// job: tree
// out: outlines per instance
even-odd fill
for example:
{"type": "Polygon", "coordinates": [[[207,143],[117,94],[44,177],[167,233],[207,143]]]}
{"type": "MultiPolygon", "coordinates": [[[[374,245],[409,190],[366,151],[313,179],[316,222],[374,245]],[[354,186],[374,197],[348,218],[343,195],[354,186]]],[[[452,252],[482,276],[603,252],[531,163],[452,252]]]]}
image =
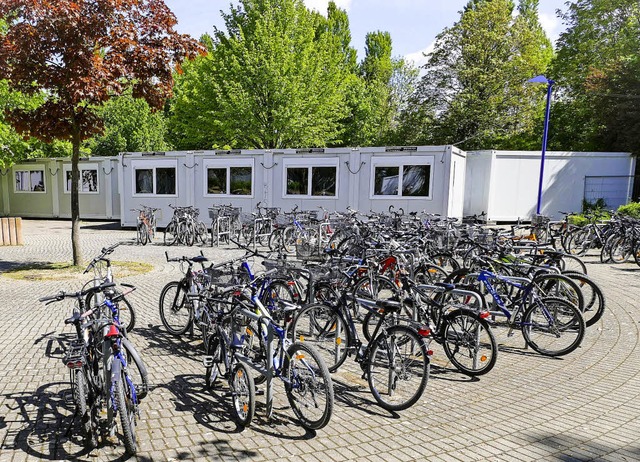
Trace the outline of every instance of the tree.
{"type": "Polygon", "coordinates": [[[134,98],[128,93],[108,101],[97,111],[104,125],[104,133],[89,140],[88,145],[92,155],[105,156],[111,156],[123,152],[152,151],[162,151],[170,148],[165,140],[166,130],[166,122],[162,112],[158,111],[152,111],[147,102],[140,98],[134,98]]]}
{"type": "Polygon", "coordinates": [[[218,147],[225,137],[224,130],[224,122],[219,115],[217,88],[213,78],[216,74],[215,57],[213,53],[214,43],[210,36],[205,35],[200,40],[207,49],[207,53],[185,63],[182,67],[182,72],[175,74],[174,96],[170,101],[167,108],[168,128],[168,139],[177,149],[186,150],[206,150],[218,147]]]}
{"type": "Polygon", "coordinates": [[[103,125],[96,110],[112,97],[120,94],[130,88],[134,97],[144,98],[152,108],[160,108],[171,92],[173,67],[187,56],[195,53],[198,47],[192,40],[175,32],[176,18],[161,0],[59,0],[52,2],[45,0],[0,0],[0,17],[5,18],[6,30],[0,41],[0,79],[6,79],[10,88],[29,96],[40,94],[45,101],[32,111],[18,108],[7,111],[6,117],[19,133],[47,141],[57,139],[70,141],[72,145],[72,182],[71,199],[73,263],[78,266],[81,262],[78,191],[79,175],[78,165],[81,141],[101,131],[103,125]]]}
{"type": "Polygon", "coordinates": [[[637,85],[633,83],[633,67],[637,68],[637,58],[640,47],[640,4],[635,0],[583,0],[570,4],[561,17],[568,26],[557,41],[557,52],[552,67],[559,92],[558,99],[554,104],[554,129],[550,134],[549,142],[555,149],[581,150],[630,150],[638,152],[632,143],[628,143],[629,128],[634,125],[631,118],[636,112],[632,110],[637,104],[637,85]]]}
{"type": "Polygon", "coordinates": [[[519,2],[518,15],[514,15],[514,3],[510,0],[470,0],[462,12],[460,20],[437,36],[434,49],[424,67],[425,71],[405,121],[422,122],[425,126],[405,128],[406,132],[412,132],[424,142],[435,144],[465,143],[465,149],[496,147],[516,147],[517,139],[525,134],[530,138],[535,132],[543,98],[535,89],[524,85],[529,78],[544,73],[552,57],[552,48],[537,19],[537,0],[523,0],[519,2]]]}
{"type": "Polygon", "coordinates": [[[223,144],[249,148],[271,148],[313,146],[324,146],[338,141],[340,137],[339,121],[346,113],[344,89],[345,63],[342,46],[337,36],[327,31],[326,20],[319,14],[310,12],[300,0],[242,0],[227,13],[223,13],[227,31],[216,30],[213,54],[213,73],[211,77],[215,87],[216,109],[224,134],[223,144]]]}

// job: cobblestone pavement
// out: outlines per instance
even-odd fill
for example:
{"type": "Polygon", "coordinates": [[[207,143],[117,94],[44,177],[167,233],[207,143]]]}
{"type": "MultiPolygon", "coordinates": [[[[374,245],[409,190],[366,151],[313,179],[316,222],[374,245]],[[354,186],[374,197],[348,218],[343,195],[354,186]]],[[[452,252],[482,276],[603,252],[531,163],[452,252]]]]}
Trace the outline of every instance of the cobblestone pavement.
{"type": "MultiPolygon", "coordinates": [[[[633,265],[603,265],[587,257],[589,274],[603,287],[609,307],[603,319],[589,329],[581,349],[561,359],[546,358],[525,349],[520,333],[508,338],[503,328],[494,332],[502,345],[495,370],[475,381],[452,370],[441,350],[436,349],[426,393],[416,406],[396,415],[378,408],[365,383],[355,371],[346,370],[334,376],[336,404],[331,424],[314,434],[299,427],[282,394],[277,398],[275,418],[266,422],[261,397],[253,426],[240,432],[229,418],[228,400],[223,391],[216,397],[204,392],[200,340],[172,338],[163,331],[157,309],[159,291],[166,282],[181,277],[178,266],[165,262],[165,249],[174,255],[197,255],[198,248],[169,248],[159,245],[118,247],[112,260],[148,261],[155,266],[150,274],[122,279],[139,287],[131,296],[138,315],[137,327],[131,335],[150,371],[151,393],[142,403],[138,430],[139,460],[298,460],[326,462],[332,460],[403,461],[413,460],[454,461],[600,460],[605,461],[640,460],[640,379],[639,328],[640,268],[633,265]]],[[[70,312],[70,306],[61,303],[44,306],[36,298],[61,290],[78,290],[85,278],[57,281],[13,281],[0,273],[0,399],[0,461],[45,460],[125,460],[123,444],[104,445],[88,453],[75,436],[66,436],[67,429],[73,424],[68,374],[61,362],[64,339],[73,333],[62,321],[70,312]]],[[[31,261],[70,261],[70,222],[24,220],[24,247],[0,247],[0,271],[31,261]]],[[[95,256],[101,247],[135,236],[132,230],[121,230],[117,224],[84,223],[81,242],[85,257],[95,256]]],[[[203,253],[218,262],[231,256],[232,251],[206,247],[203,253]]]]}

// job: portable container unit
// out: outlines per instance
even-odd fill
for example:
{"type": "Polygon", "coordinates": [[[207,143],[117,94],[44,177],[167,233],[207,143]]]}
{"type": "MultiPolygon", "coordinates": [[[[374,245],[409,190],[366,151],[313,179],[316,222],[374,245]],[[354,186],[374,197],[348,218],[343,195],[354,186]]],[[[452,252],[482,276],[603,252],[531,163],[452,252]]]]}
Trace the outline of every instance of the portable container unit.
{"type": "MultiPolygon", "coordinates": [[[[635,169],[635,160],[630,153],[558,152],[547,152],[545,157],[541,209],[541,214],[557,219],[563,218],[559,211],[581,212],[583,199],[591,197],[603,199],[608,208],[615,208],[629,200],[633,186],[633,176],[635,169]],[[603,182],[607,184],[616,183],[615,188],[601,188],[599,192],[593,189],[603,182]]],[[[515,221],[519,219],[529,220],[536,212],[538,193],[541,153],[537,151],[490,151],[467,152],[466,185],[464,195],[464,215],[487,213],[487,221],[515,221]]]]}
{"type": "MultiPolygon", "coordinates": [[[[24,161],[0,172],[1,215],[40,218],[71,218],[71,160],[67,158],[46,158],[24,161]]],[[[90,159],[81,159],[79,163],[80,176],[79,195],[80,217],[86,219],[120,219],[117,172],[118,157],[94,157],[90,159]]]]}
{"type": "Polygon", "coordinates": [[[200,219],[208,223],[208,207],[225,204],[240,207],[246,215],[252,212],[258,203],[288,211],[297,206],[301,210],[318,210],[323,207],[329,210],[345,211],[348,206],[361,211],[387,211],[392,204],[397,209],[402,208],[407,212],[422,211],[460,217],[462,213],[466,154],[452,146],[421,147],[321,148],[268,150],[192,151],[144,153],[123,153],[120,158],[121,222],[123,226],[135,226],[137,213],[130,211],[144,205],[159,208],[157,215],[158,225],[162,227],[168,223],[172,215],[171,207],[192,205],[200,209],[200,219]]]}

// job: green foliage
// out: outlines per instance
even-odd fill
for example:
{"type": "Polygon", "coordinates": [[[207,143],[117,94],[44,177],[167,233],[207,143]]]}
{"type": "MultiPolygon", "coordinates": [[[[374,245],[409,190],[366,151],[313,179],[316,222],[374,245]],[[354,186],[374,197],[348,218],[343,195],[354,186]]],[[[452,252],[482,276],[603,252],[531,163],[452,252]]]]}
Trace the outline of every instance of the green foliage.
{"type": "Polygon", "coordinates": [[[637,108],[640,85],[638,54],[640,47],[640,35],[638,25],[640,21],[640,4],[635,0],[583,0],[571,3],[561,17],[568,28],[559,38],[557,52],[551,69],[561,91],[561,96],[553,110],[554,129],[550,133],[550,146],[555,149],[576,150],[629,151],[640,154],[640,142],[635,134],[640,126],[640,114],[637,108]]]}
{"type": "Polygon", "coordinates": [[[640,219],[640,202],[631,202],[621,206],[617,209],[617,213],[623,215],[638,219],[640,219]]]}
{"type": "Polygon", "coordinates": [[[604,198],[599,198],[594,202],[590,202],[583,198],[582,205],[582,213],[589,213],[594,212],[598,213],[603,211],[606,209],[607,205],[604,198]]]}
{"type": "Polygon", "coordinates": [[[514,5],[511,0],[471,0],[466,6],[459,21],[438,35],[433,52],[424,68],[426,72],[419,84],[417,93],[402,119],[406,123],[417,123],[422,125],[402,128],[406,133],[413,134],[413,139],[432,144],[460,144],[465,149],[518,148],[534,139],[539,143],[544,100],[544,93],[524,84],[529,78],[545,72],[552,56],[552,46],[538,22],[537,0],[520,0],[517,15],[513,16],[514,5]]]}
{"type": "Polygon", "coordinates": [[[248,148],[268,148],[322,146],[339,142],[341,128],[339,122],[346,114],[344,81],[347,74],[347,61],[344,55],[344,41],[327,29],[327,20],[320,15],[309,11],[300,0],[241,0],[238,6],[232,6],[230,13],[223,13],[227,32],[216,31],[211,80],[213,84],[215,118],[220,121],[221,143],[248,148]]]}
{"type": "Polygon", "coordinates": [[[162,113],[152,111],[147,102],[142,99],[133,97],[130,92],[122,96],[113,98],[98,109],[98,113],[103,121],[104,125],[104,133],[90,140],[87,144],[93,155],[104,156],[116,155],[121,152],[127,152],[165,150],[170,148],[165,141],[166,123],[162,113]]]}

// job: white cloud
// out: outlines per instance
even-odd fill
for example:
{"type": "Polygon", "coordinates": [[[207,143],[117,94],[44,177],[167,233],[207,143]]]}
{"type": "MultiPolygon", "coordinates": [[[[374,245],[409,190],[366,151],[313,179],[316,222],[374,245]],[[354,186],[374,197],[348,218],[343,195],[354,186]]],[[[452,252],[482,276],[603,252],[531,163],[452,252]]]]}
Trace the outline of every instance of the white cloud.
{"type": "Polygon", "coordinates": [[[542,12],[539,12],[539,20],[542,27],[545,31],[550,40],[555,43],[559,37],[561,30],[561,22],[559,18],[554,14],[542,12]]]}
{"type": "Polygon", "coordinates": [[[420,50],[405,55],[404,57],[406,61],[412,62],[415,66],[419,67],[427,63],[428,56],[424,56],[433,52],[435,44],[435,40],[426,47],[420,50]]]}
{"type": "MultiPolygon", "coordinates": [[[[326,16],[329,0],[303,0],[305,4],[309,9],[317,11],[326,16]]],[[[353,0],[334,0],[337,7],[348,11],[353,0]]]]}

